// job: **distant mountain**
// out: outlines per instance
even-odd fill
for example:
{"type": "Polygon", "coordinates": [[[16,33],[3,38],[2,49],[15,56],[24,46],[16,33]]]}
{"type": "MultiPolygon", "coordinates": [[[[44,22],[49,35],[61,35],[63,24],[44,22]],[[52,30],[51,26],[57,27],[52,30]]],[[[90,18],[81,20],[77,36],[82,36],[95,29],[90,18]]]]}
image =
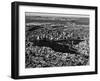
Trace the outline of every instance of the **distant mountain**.
{"type": "Polygon", "coordinates": [[[44,22],[49,22],[53,23],[54,22],[59,23],[63,23],[70,22],[78,24],[84,24],[88,25],[89,23],[89,18],[87,17],[82,18],[80,17],[81,18],[77,17],[79,18],[75,17],[48,17],[44,16],[46,17],[42,16],[27,16],[25,17],[26,19],[26,23],[35,22],[41,22],[39,23],[44,22]]]}

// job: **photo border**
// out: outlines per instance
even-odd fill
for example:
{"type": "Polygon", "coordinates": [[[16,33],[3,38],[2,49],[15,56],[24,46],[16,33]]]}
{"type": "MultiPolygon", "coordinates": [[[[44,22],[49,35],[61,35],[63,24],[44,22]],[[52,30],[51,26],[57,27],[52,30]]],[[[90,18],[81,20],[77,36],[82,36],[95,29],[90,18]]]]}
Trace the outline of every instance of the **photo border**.
{"type": "Polygon", "coordinates": [[[97,59],[98,61],[97,56],[97,50],[98,52],[97,48],[98,50],[97,45],[98,44],[97,41],[98,43],[97,38],[98,40],[97,31],[98,30],[97,27],[98,22],[97,19],[97,15],[98,11],[96,6],[88,6],[74,5],[54,4],[43,3],[39,3],[23,2],[12,2],[11,13],[12,14],[11,18],[12,22],[10,23],[12,23],[11,34],[12,38],[11,39],[11,48],[12,46],[11,53],[12,51],[11,56],[11,77],[14,79],[19,79],[32,78],[36,78],[51,77],[65,76],[80,75],[84,75],[93,74],[97,74],[98,72],[98,64],[97,59]],[[49,7],[63,8],[67,8],[82,9],[90,9],[95,10],[95,71],[83,72],[67,73],[51,74],[36,75],[20,76],[19,73],[19,7],[20,5],[29,6],[34,6],[49,7]]]}

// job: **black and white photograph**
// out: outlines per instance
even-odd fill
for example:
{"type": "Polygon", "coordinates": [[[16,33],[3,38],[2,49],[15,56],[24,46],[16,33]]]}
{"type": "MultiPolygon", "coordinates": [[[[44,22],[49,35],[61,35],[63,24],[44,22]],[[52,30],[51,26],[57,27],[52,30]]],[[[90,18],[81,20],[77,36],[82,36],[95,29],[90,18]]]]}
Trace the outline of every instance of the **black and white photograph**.
{"type": "Polygon", "coordinates": [[[11,62],[12,66],[11,71],[11,77],[15,79],[35,78],[64,76],[83,75],[93,74],[97,74],[97,7],[93,6],[89,6],[71,5],[54,4],[42,3],[21,2],[13,2],[12,5],[12,51],[11,62]]]}
{"type": "Polygon", "coordinates": [[[63,18],[61,15],[61,14],[53,14],[56,16],[51,15],[48,13],[47,12],[47,17],[45,13],[38,13],[26,12],[25,15],[25,68],[37,68],[54,67],[62,67],[67,66],[65,67],[72,66],[88,66],[89,64],[90,48],[89,45],[89,17],[87,14],[86,16],[81,14],[64,14],[63,18]],[[39,14],[41,15],[36,15],[39,14]]]}

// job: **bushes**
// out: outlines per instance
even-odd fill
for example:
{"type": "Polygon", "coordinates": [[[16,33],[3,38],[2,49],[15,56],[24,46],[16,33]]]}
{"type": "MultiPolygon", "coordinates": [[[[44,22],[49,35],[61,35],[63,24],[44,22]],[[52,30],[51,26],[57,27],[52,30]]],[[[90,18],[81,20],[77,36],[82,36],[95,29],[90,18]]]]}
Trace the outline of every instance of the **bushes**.
{"type": "MultiPolygon", "coordinates": [[[[55,67],[59,66],[57,67],[64,66],[71,66],[82,65],[86,65],[86,64],[88,60],[88,59],[84,57],[86,56],[81,54],[79,55],[75,54],[65,53],[54,52],[52,49],[45,47],[38,48],[37,46],[37,48],[33,46],[33,50],[35,48],[39,50],[29,53],[31,54],[26,54],[27,58],[26,56],[26,68],[31,67],[35,68],[36,67],[55,67]]],[[[28,49],[31,51],[34,51],[32,50],[28,49]]]]}
{"type": "Polygon", "coordinates": [[[31,32],[27,37],[26,40],[26,45],[25,60],[25,65],[26,63],[25,67],[28,68],[33,68],[48,67],[53,67],[68,66],[76,66],[85,65],[89,64],[89,42],[88,38],[89,40],[88,29],[87,31],[83,29],[80,31],[78,28],[77,30],[71,29],[66,29],[66,31],[61,30],[57,29],[56,30],[46,29],[44,27],[44,29],[36,31],[36,30],[31,32]],[[41,39],[46,38],[48,40],[66,40],[70,38],[77,38],[86,40],[84,41],[83,41],[76,45],[72,45],[76,50],[77,48],[78,53],[73,54],[71,53],[65,53],[54,51],[52,48],[43,46],[42,47],[38,46],[36,46],[34,40],[43,40],[41,39]],[[85,37],[86,39],[83,38],[85,37]]]}

